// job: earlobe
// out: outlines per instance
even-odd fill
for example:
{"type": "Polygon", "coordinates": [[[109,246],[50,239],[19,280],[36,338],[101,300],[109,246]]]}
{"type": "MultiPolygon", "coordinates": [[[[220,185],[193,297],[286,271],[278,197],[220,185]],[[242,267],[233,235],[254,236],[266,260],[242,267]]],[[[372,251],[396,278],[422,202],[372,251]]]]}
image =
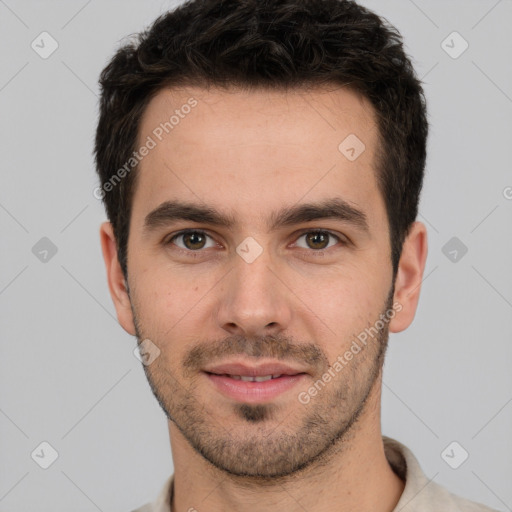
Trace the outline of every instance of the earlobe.
{"type": "Polygon", "coordinates": [[[109,289],[116,310],[119,323],[129,334],[135,335],[135,329],[132,310],[128,291],[128,287],[118,259],[116,241],[111,223],[105,221],[100,228],[100,238],[103,256],[105,264],[109,289]]]}
{"type": "Polygon", "coordinates": [[[425,225],[420,222],[414,222],[410,229],[403,246],[398,269],[395,281],[394,304],[399,304],[396,315],[391,321],[389,325],[390,332],[399,332],[404,330],[412,323],[417,309],[428,249],[427,245],[427,233],[425,225]]]}

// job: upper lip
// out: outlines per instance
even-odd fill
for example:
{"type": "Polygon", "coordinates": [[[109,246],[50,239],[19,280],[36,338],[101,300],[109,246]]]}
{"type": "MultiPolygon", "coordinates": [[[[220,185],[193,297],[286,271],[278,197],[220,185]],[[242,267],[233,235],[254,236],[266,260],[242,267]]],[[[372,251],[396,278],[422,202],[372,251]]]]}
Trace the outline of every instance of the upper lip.
{"type": "Polygon", "coordinates": [[[298,369],[279,362],[270,362],[257,365],[249,365],[241,363],[231,363],[227,362],[221,364],[211,365],[204,369],[205,372],[221,375],[249,376],[254,377],[272,375],[295,375],[303,373],[307,373],[302,369],[298,369]]]}

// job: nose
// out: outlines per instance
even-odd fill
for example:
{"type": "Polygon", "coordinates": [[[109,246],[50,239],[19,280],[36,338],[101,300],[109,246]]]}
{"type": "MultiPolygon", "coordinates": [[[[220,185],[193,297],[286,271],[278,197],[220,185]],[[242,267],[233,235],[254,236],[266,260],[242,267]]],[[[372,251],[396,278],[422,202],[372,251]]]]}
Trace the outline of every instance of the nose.
{"type": "Polygon", "coordinates": [[[256,336],[275,335],[287,329],[291,321],[292,313],[289,294],[287,289],[277,277],[276,272],[272,267],[272,262],[267,250],[263,252],[255,261],[249,263],[237,255],[234,255],[234,269],[225,277],[219,299],[218,316],[217,320],[220,327],[232,335],[256,336]]]}

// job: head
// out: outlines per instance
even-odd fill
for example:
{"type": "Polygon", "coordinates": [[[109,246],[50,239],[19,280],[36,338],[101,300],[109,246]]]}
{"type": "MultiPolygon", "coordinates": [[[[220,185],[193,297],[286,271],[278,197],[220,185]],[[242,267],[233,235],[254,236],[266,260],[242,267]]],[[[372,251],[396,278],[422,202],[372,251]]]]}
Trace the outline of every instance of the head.
{"type": "Polygon", "coordinates": [[[426,255],[426,231],[416,218],[425,162],[427,127],[424,97],[398,33],[381,18],[348,0],[227,0],[190,1],[157,19],[151,28],[119,49],[101,75],[102,92],[95,150],[100,189],[109,220],[101,230],[110,288],[121,326],[160,354],[144,368],[154,393],[176,431],[213,465],[233,474],[264,478],[290,475],[321,459],[338,440],[348,439],[377,393],[388,334],[405,329],[414,317],[426,255]],[[227,390],[231,384],[218,374],[229,362],[255,370],[282,362],[295,377],[281,378],[283,389],[277,394],[244,400],[227,390]]]}

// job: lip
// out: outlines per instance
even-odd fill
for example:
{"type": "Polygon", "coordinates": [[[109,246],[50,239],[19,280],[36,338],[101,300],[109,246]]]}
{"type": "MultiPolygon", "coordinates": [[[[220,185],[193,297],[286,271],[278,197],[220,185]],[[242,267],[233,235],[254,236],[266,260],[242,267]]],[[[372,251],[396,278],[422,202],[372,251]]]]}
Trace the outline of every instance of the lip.
{"type": "Polygon", "coordinates": [[[268,402],[294,387],[307,376],[306,372],[299,368],[293,368],[279,362],[270,362],[252,366],[242,363],[234,362],[214,365],[203,370],[207,378],[221,394],[238,402],[251,403],[255,404],[268,402]],[[270,375],[280,375],[279,377],[259,382],[237,380],[229,376],[245,376],[258,377],[270,375]]]}
{"type": "Polygon", "coordinates": [[[276,361],[277,362],[270,362],[257,365],[249,365],[239,362],[229,362],[210,366],[204,369],[205,372],[220,375],[242,375],[254,377],[269,375],[286,375],[290,376],[302,373],[307,373],[304,369],[292,367],[276,361]]]}

